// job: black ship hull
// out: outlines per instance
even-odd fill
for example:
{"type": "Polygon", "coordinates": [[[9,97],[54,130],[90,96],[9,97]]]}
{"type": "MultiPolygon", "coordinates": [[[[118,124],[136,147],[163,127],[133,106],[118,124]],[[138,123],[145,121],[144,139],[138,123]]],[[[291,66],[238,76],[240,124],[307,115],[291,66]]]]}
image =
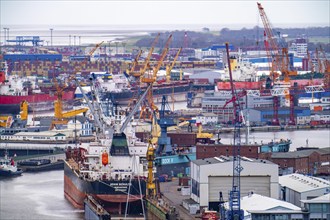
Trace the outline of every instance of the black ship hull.
{"type": "Polygon", "coordinates": [[[127,202],[127,198],[128,196],[129,207],[128,214],[137,214],[142,212],[141,196],[142,198],[145,196],[146,188],[146,181],[143,179],[132,178],[130,183],[130,179],[120,180],[89,180],[85,179],[80,175],[78,175],[77,171],[70,165],[68,161],[65,161],[64,166],[64,190],[65,196],[70,202],[73,206],[80,209],[84,209],[84,201],[87,195],[91,195],[100,202],[107,211],[112,214],[124,214],[127,202]],[[139,191],[141,185],[141,193],[139,191]],[[131,185],[129,188],[129,183],[131,185]]]}

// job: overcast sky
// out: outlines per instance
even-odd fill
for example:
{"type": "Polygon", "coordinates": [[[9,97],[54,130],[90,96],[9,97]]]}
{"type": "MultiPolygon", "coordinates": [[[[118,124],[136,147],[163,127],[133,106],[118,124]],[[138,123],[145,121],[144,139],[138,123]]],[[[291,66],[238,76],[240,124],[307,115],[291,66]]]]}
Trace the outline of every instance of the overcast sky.
{"type": "MultiPolygon", "coordinates": [[[[51,26],[58,25],[119,25],[174,24],[196,24],[200,25],[217,24],[230,24],[246,26],[247,23],[249,26],[262,25],[257,7],[257,2],[248,0],[242,1],[222,1],[218,0],[208,1],[197,0],[193,1],[181,0],[182,1],[172,0],[162,1],[152,0],[144,1],[136,0],[108,1],[110,0],[97,1],[87,0],[83,1],[73,0],[39,0],[35,1],[29,0],[0,0],[1,4],[1,26],[8,25],[47,25],[51,26]]],[[[273,26],[281,27],[285,27],[298,25],[299,27],[308,26],[321,26],[329,25],[330,20],[329,16],[330,0],[300,0],[274,1],[265,0],[261,2],[265,10],[267,16],[273,26]]]]}

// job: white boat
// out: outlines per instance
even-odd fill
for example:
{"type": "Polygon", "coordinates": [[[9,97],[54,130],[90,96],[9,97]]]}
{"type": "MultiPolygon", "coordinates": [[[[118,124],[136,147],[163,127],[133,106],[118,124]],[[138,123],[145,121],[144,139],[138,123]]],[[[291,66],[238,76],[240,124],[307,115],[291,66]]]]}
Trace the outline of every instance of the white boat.
{"type": "Polygon", "coordinates": [[[5,157],[0,159],[0,176],[14,176],[21,175],[23,171],[16,166],[14,161],[13,158],[8,158],[7,154],[6,153],[5,157]]]}

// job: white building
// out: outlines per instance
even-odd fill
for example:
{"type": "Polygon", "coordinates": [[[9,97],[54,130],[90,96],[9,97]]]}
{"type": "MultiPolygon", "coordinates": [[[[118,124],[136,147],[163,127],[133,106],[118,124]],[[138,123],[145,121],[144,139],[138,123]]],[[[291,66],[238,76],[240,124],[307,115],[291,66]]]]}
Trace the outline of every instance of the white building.
{"type": "Polygon", "coordinates": [[[93,134],[93,124],[88,121],[85,117],[76,117],[78,118],[69,120],[67,125],[68,129],[75,131],[77,136],[92,136],[93,134]]]}
{"type": "Polygon", "coordinates": [[[292,52],[296,55],[294,56],[302,57],[306,57],[307,55],[307,48],[308,44],[306,39],[300,38],[299,38],[295,40],[296,41],[292,43],[290,48],[290,52],[292,52]]]}
{"type": "Polygon", "coordinates": [[[300,207],[302,207],[301,200],[309,200],[330,192],[330,181],[325,180],[317,177],[307,176],[300,174],[294,173],[296,174],[285,175],[279,177],[279,181],[281,189],[281,199],[288,202],[300,207]]]}
{"type": "Polygon", "coordinates": [[[304,200],[300,201],[304,204],[304,210],[308,211],[309,213],[309,219],[313,219],[326,220],[330,219],[330,193],[327,194],[310,200],[304,200]]]}
{"type": "Polygon", "coordinates": [[[212,124],[216,124],[218,121],[218,116],[216,114],[212,113],[203,113],[201,114],[196,116],[196,123],[201,123],[203,125],[212,124]]]}
{"type": "MultiPolygon", "coordinates": [[[[290,203],[276,199],[261,195],[254,193],[252,193],[247,196],[241,197],[241,208],[244,212],[244,219],[247,220],[251,219],[255,220],[274,219],[291,219],[302,220],[304,215],[300,207],[294,205],[290,203]]],[[[229,207],[229,203],[227,201],[224,205],[227,210],[229,207]]]]}
{"type": "MultiPolygon", "coordinates": [[[[198,203],[199,203],[201,208],[216,206],[219,202],[219,192],[223,193],[224,202],[228,200],[228,193],[232,188],[233,158],[222,156],[212,158],[195,160],[191,162],[191,198],[198,203]]],[[[245,196],[252,192],[278,199],[279,194],[278,179],[278,165],[265,160],[258,160],[242,157],[241,162],[243,169],[241,173],[241,196],[245,196]]]]}
{"type": "Polygon", "coordinates": [[[66,141],[68,137],[72,137],[72,131],[67,130],[69,131],[66,132],[62,131],[52,131],[32,132],[19,132],[13,135],[0,135],[0,140],[7,141],[26,142],[26,141],[37,142],[43,142],[56,141],[61,142],[66,141]],[[71,133],[71,136],[68,134],[71,133]]]}

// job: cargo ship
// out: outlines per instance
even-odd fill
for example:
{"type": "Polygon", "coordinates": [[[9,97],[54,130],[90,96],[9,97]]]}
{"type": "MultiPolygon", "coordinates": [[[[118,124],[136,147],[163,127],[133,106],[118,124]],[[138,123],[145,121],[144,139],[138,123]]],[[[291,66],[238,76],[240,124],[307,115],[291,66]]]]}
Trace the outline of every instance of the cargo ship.
{"type": "MultiPolygon", "coordinates": [[[[129,102],[132,99],[139,97],[140,94],[143,94],[147,86],[143,86],[139,87],[134,85],[129,86],[129,81],[123,81],[120,83],[115,79],[117,75],[114,75],[113,81],[107,83],[102,83],[101,86],[103,88],[102,95],[102,100],[111,100],[114,102],[125,104],[129,102]],[[111,84],[114,84],[115,88],[112,88],[111,84]],[[127,86],[124,84],[126,82],[127,86]]],[[[186,101],[187,97],[186,96],[187,93],[192,90],[193,86],[189,80],[183,80],[179,81],[172,81],[169,83],[163,82],[155,83],[153,86],[153,95],[155,103],[160,103],[163,95],[169,95],[174,97],[175,101],[186,101]]]]}
{"type": "Polygon", "coordinates": [[[113,134],[113,138],[101,139],[96,142],[92,142],[86,145],[81,144],[75,148],[69,147],[66,153],[66,159],[64,165],[64,194],[68,201],[75,207],[79,209],[84,209],[84,201],[88,195],[93,197],[97,202],[101,204],[106,211],[112,215],[123,215],[127,208],[127,214],[136,215],[143,213],[142,209],[143,207],[142,202],[146,192],[146,178],[147,174],[145,161],[147,147],[146,143],[140,142],[133,133],[128,132],[127,136],[123,133],[119,135],[113,134]]]}
{"type": "MultiPolygon", "coordinates": [[[[3,114],[18,114],[19,110],[20,103],[25,100],[29,103],[29,109],[31,112],[33,108],[34,111],[47,110],[52,110],[54,107],[53,103],[57,98],[52,91],[48,90],[47,91],[43,91],[35,85],[29,79],[15,75],[7,75],[7,65],[4,61],[2,64],[1,62],[0,77],[0,112],[3,114]]],[[[62,100],[67,101],[73,101],[74,97],[74,88],[70,89],[67,89],[63,94],[62,100]]]]}
{"type": "MultiPolygon", "coordinates": [[[[144,93],[148,85],[141,85],[136,82],[129,81],[129,79],[122,74],[101,74],[97,75],[93,73],[96,78],[100,91],[100,99],[103,101],[110,100],[114,103],[124,104],[128,104],[130,100],[134,99],[138,99],[139,96],[144,93]],[[111,75],[111,77],[104,77],[108,75],[111,75]]],[[[174,97],[175,101],[186,101],[186,94],[193,89],[193,83],[189,80],[173,80],[168,83],[163,80],[160,80],[153,84],[153,92],[154,102],[160,103],[163,95],[169,95],[174,97]]],[[[82,98],[81,90],[77,90],[75,96],[77,98],[82,98]]],[[[90,92],[90,88],[84,86],[84,90],[88,93],[90,92]]]]}

